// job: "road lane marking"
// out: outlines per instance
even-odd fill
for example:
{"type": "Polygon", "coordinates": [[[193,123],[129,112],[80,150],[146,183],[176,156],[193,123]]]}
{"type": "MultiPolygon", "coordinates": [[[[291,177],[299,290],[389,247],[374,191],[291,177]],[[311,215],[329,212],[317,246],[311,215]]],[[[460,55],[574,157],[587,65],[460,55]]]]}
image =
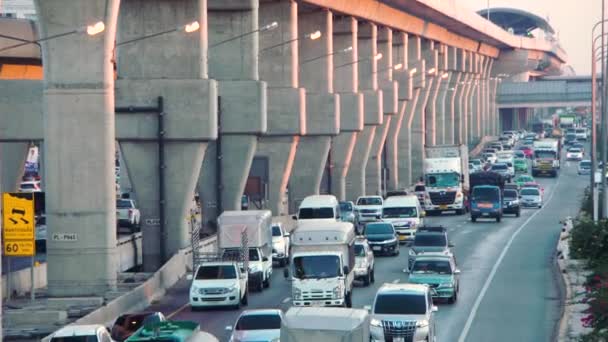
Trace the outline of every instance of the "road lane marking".
{"type": "Polygon", "coordinates": [[[169,320],[170,319],[182,311],[189,306],[189,303],[186,303],[175,311],[171,313],[166,316],[169,320]]]}
{"type": "Polygon", "coordinates": [[[395,281],[394,279],[392,283],[395,284],[399,283],[400,279],[395,279],[395,281]]]}
{"type": "Polygon", "coordinates": [[[287,298],[283,299],[282,303],[285,304],[289,302],[290,300],[291,302],[291,298],[289,297],[285,297],[287,298]]]}
{"type": "Polygon", "coordinates": [[[458,342],[465,342],[467,336],[480,305],[497,271],[497,270],[514,240],[517,236],[535,216],[545,209],[555,194],[561,178],[558,178],[548,199],[544,204],[542,208],[533,213],[514,233],[508,241],[501,252],[482,288],[472,308],[462,332],[459,337],[458,342]]]}

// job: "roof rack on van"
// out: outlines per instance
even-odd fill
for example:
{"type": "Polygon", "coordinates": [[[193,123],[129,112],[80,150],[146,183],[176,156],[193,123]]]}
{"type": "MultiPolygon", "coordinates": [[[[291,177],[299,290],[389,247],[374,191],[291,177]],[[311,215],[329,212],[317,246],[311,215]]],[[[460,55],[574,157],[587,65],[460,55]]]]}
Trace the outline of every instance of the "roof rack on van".
{"type": "Polygon", "coordinates": [[[447,231],[447,229],[441,225],[437,225],[439,226],[422,226],[417,228],[418,232],[424,232],[422,231],[431,232],[438,232],[443,233],[447,231]]]}

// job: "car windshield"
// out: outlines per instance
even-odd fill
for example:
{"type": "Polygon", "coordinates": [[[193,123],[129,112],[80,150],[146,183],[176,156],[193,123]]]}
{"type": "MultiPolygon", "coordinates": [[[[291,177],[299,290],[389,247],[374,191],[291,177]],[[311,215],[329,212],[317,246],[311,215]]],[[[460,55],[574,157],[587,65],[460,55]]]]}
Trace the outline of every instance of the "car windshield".
{"type": "Polygon", "coordinates": [[[329,207],[324,207],[322,208],[300,208],[299,212],[298,219],[321,219],[334,218],[334,212],[333,208],[329,207]]]}
{"type": "Polygon", "coordinates": [[[366,235],[387,234],[392,234],[394,233],[394,229],[392,225],[391,224],[381,223],[373,223],[371,224],[367,224],[365,228],[366,235]]]}
{"type": "Polygon", "coordinates": [[[475,187],[473,190],[473,194],[472,199],[475,201],[493,201],[498,199],[498,189],[496,188],[485,188],[475,187]]]}
{"type": "Polygon", "coordinates": [[[351,203],[347,202],[341,202],[340,205],[340,210],[346,212],[353,211],[353,205],[351,203]]]}
{"type": "Polygon", "coordinates": [[[201,266],[198,270],[195,279],[198,280],[203,280],[226,279],[235,279],[237,278],[235,266],[231,265],[219,265],[217,266],[201,266]]]}
{"type": "Polygon", "coordinates": [[[425,175],[425,185],[428,187],[457,187],[460,183],[460,177],[458,173],[452,172],[448,172],[444,173],[436,173],[425,175]]]}
{"type": "Polygon", "coordinates": [[[332,278],[340,276],[342,273],[340,269],[340,260],[338,256],[334,255],[311,255],[307,256],[293,257],[294,277],[298,279],[309,279],[332,278]]]}
{"type": "Polygon", "coordinates": [[[425,295],[421,294],[379,294],[376,299],[375,303],[374,312],[376,314],[386,314],[415,315],[421,315],[426,314],[427,305],[425,295]]]}
{"type": "Polygon", "coordinates": [[[279,226],[272,226],[272,236],[278,236],[278,237],[282,236],[281,229],[279,226]]]}
{"type": "Polygon", "coordinates": [[[586,133],[586,130],[584,129],[576,129],[576,133],[586,133]]]}
{"type": "Polygon", "coordinates": [[[132,208],[131,201],[127,200],[117,200],[116,203],[116,207],[119,208],[132,208]]]}
{"type": "Polygon", "coordinates": [[[518,193],[516,190],[508,189],[509,190],[504,190],[503,195],[505,199],[514,199],[518,197],[518,193]]]}
{"type": "Polygon", "coordinates": [[[538,196],[539,194],[539,193],[538,189],[532,188],[526,188],[521,190],[521,195],[523,196],[527,195],[532,196],[538,196]]]}
{"type": "Polygon", "coordinates": [[[382,205],[382,199],[377,197],[362,197],[364,198],[359,198],[357,202],[357,205],[382,205]]]}
{"type": "Polygon", "coordinates": [[[418,233],[420,234],[416,234],[414,241],[414,245],[417,246],[440,247],[447,246],[447,242],[445,234],[436,233],[426,234],[422,234],[418,233]]]}
{"type": "Polygon", "coordinates": [[[535,180],[532,177],[528,176],[521,176],[516,179],[516,182],[521,183],[533,182],[535,180]]]}
{"type": "Polygon", "coordinates": [[[53,337],[50,342],[98,342],[98,339],[96,335],[89,335],[87,336],[79,336],[59,337],[53,337]]]}
{"type": "Polygon", "coordinates": [[[382,214],[382,218],[406,218],[417,217],[417,208],[413,207],[384,207],[383,210],[382,214]]]}
{"type": "Polygon", "coordinates": [[[363,245],[361,244],[355,244],[354,249],[355,247],[355,256],[364,257],[365,255],[365,249],[363,245]]]}
{"type": "Polygon", "coordinates": [[[585,168],[590,169],[591,167],[591,162],[589,161],[581,161],[579,164],[580,168],[585,168]]]}
{"type": "Polygon", "coordinates": [[[578,153],[582,151],[578,148],[570,148],[568,152],[578,153]]]}
{"type": "Polygon", "coordinates": [[[21,186],[22,189],[35,189],[35,185],[32,183],[22,183],[21,186]]]}
{"type": "Polygon", "coordinates": [[[481,161],[478,159],[473,159],[469,161],[471,162],[470,163],[474,165],[481,165],[481,161]]]}
{"type": "Polygon", "coordinates": [[[534,154],[535,158],[540,159],[546,158],[549,159],[555,159],[556,154],[554,151],[542,150],[540,151],[538,150],[534,152],[534,154]]]}
{"type": "Polygon", "coordinates": [[[425,191],[425,186],[423,185],[416,185],[414,189],[415,192],[421,192],[425,191]]]}
{"type": "Polygon", "coordinates": [[[507,164],[493,164],[491,168],[492,171],[501,170],[507,170],[508,168],[507,164]]]}
{"type": "Polygon", "coordinates": [[[281,319],[279,315],[275,314],[257,314],[253,315],[245,315],[240,317],[236,323],[235,330],[277,330],[281,328],[281,319]]]}
{"type": "Polygon", "coordinates": [[[426,274],[430,273],[443,274],[452,274],[451,266],[449,261],[445,260],[416,260],[412,268],[412,273],[426,274]]]}

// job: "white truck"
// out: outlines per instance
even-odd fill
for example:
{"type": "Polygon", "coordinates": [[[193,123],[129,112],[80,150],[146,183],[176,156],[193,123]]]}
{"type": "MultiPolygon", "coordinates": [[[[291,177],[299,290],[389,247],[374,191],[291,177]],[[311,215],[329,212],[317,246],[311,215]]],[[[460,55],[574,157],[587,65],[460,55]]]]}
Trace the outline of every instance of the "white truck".
{"type": "Polygon", "coordinates": [[[307,342],[311,341],[324,342],[341,342],[345,341],[354,342],[370,342],[370,316],[367,310],[361,309],[331,308],[291,307],[286,313],[281,323],[280,342],[307,342]]]}
{"type": "Polygon", "coordinates": [[[272,218],[270,210],[259,210],[255,211],[225,211],[218,217],[218,245],[219,251],[227,257],[233,256],[235,257],[242,252],[242,226],[246,228],[247,244],[249,251],[249,258],[248,275],[250,288],[259,291],[270,286],[270,281],[272,273],[272,218]]]}
{"type": "Polygon", "coordinates": [[[272,253],[273,261],[278,262],[279,266],[283,267],[289,263],[290,247],[290,234],[285,231],[281,223],[273,223],[272,228],[272,232],[273,246],[272,253]]]}
{"type": "Polygon", "coordinates": [[[373,222],[378,220],[382,213],[383,202],[383,198],[380,196],[359,196],[356,202],[356,206],[355,211],[357,224],[364,224],[368,222],[373,222]]]}
{"type": "Polygon", "coordinates": [[[466,199],[468,194],[469,188],[468,149],[466,145],[441,145],[437,146],[425,146],[424,174],[425,188],[425,199],[424,208],[428,214],[437,213],[444,211],[456,210],[456,214],[461,215],[466,212],[466,199]]]}
{"type": "MultiPolygon", "coordinates": [[[[294,306],[339,306],[352,307],[352,293],[355,274],[355,241],[356,237],[353,224],[345,222],[308,221],[300,221],[291,236],[292,302],[294,306]]],[[[284,268],[284,277],[289,278],[289,270],[284,268]]]]}
{"type": "Polygon", "coordinates": [[[139,227],[141,219],[140,211],[136,207],[135,201],[131,199],[116,199],[116,209],[117,223],[118,227],[127,226],[125,227],[134,228],[139,227]]]}
{"type": "Polygon", "coordinates": [[[535,177],[542,174],[548,174],[553,177],[557,177],[560,166],[560,142],[556,139],[542,139],[544,140],[535,141],[533,146],[534,150],[534,154],[532,164],[532,176],[535,177]]]}

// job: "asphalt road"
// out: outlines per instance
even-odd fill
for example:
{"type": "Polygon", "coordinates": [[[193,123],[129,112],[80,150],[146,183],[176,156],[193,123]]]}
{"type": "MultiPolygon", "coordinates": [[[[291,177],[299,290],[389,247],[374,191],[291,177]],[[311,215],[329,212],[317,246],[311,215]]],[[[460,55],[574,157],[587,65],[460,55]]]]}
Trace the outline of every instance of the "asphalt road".
{"type": "MultiPolygon", "coordinates": [[[[437,316],[438,341],[551,341],[561,313],[561,295],[554,271],[554,250],[560,230],[559,220],[567,216],[574,216],[578,210],[581,197],[588,178],[576,175],[576,163],[565,163],[558,178],[536,178],[545,190],[545,204],[542,209],[523,209],[521,217],[505,217],[501,223],[488,220],[480,220],[476,223],[471,223],[468,216],[455,216],[450,214],[427,218],[429,223],[447,226],[461,274],[459,300],[454,305],[440,304],[437,316]]],[[[182,280],[158,303],[149,309],[162,311],[173,319],[198,321],[202,329],[215,335],[222,341],[227,341],[230,333],[224,328],[234,323],[239,311],[220,309],[192,312],[188,305],[188,281],[182,280]]],[[[407,262],[407,246],[402,246],[398,257],[376,257],[376,282],[368,287],[356,287],[353,296],[353,305],[359,308],[372,303],[375,293],[383,282],[407,282],[407,276],[403,271],[407,262]]],[[[283,278],[281,269],[275,268],[270,289],[250,295],[247,309],[266,308],[290,308],[290,282],[283,278]]]]}

